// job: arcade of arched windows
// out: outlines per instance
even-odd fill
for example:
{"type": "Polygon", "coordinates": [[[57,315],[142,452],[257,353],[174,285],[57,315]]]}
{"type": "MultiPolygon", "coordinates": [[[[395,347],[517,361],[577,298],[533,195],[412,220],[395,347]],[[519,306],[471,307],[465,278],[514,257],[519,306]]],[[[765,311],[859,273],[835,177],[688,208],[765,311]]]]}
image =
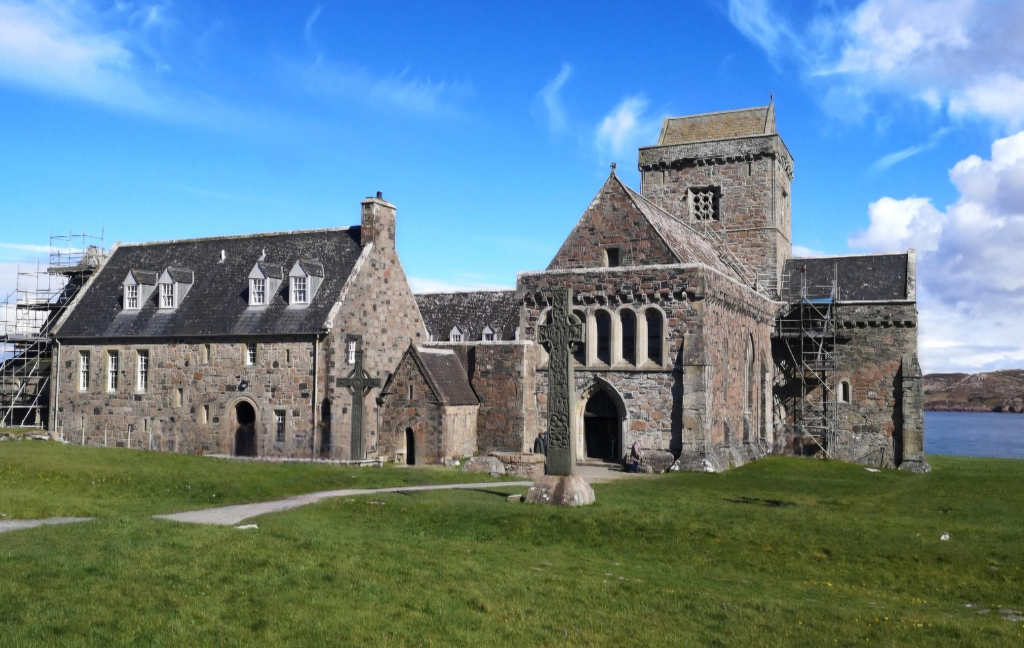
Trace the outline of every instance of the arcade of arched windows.
{"type": "MultiPolygon", "coordinates": [[[[666,318],[664,312],[656,306],[646,306],[635,309],[629,306],[622,306],[615,310],[603,307],[584,308],[576,307],[572,311],[584,325],[584,340],[582,344],[578,344],[573,354],[576,366],[585,368],[662,369],[666,366],[668,349],[666,318]]],[[[550,322],[550,308],[541,313],[539,321],[545,324],[550,322]]],[[[541,363],[546,366],[548,355],[541,345],[541,363]]]]}

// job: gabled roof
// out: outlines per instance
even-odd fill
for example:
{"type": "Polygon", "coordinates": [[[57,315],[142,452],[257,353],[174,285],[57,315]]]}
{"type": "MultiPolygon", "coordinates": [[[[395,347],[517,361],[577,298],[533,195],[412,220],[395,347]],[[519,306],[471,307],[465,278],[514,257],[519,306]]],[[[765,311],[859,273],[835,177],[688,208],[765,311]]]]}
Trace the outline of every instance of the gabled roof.
{"type": "MultiPolygon", "coordinates": [[[[434,349],[417,347],[411,344],[398,364],[399,368],[408,358],[415,364],[442,405],[451,406],[478,405],[479,401],[470,384],[464,367],[455,352],[449,349],[434,349]]],[[[391,374],[381,392],[386,395],[391,393],[390,388],[396,374],[391,374]]]]}
{"type": "Polygon", "coordinates": [[[827,297],[833,278],[837,279],[839,291],[838,301],[882,301],[907,299],[908,253],[820,257],[796,257],[787,260],[784,269],[782,298],[790,301],[801,296],[802,285],[807,284],[807,297],[827,297]]]}
{"type": "Polygon", "coordinates": [[[714,244],[705,238],[688,224],[670,214],[627,186],[613,172],[613,177],[617,180],[637,208],[647,219],[668,247],[679,263],[701,263],[743,282],[742,276],[723,256],[714,244]]]}
{"type": "Polygon", "coordinates": [[[194,274],[190,269],[176,268],[167,268],[166,272],[172,280],[177,283],[182,283],[189,284],[193,283],[194,278],[194,274]]]}
{"type": "Polygon", "coordinates": [[[151,271],[131,269],[130,273],[138,284],[147,285],[156,285],[159,278],[159,273],[155,271],[151,271]]]}
{"type": "MultiPolygon", "coordinates": [[[[320,331],[361,253],[359,227],[288,232],[122,245],[118,246],[81,296],[79,302],[56,333],[59,338],[98,337],[237,335],[306,334],[320,331]],[[299,259],[323,259],[324,282],[307,306],[291,307],[286,303],[284,286],[268,297],[266,306],[251,309],[248,305],[248,275],[266,250],[265,268],[274,265],[290,267],[299,259]],[[132,268],[187,268],[194,273],[194,284],[175,310],[158,309],[155,298],[147,300],[137,311],[124,311],[122,282],[132,268]]],[[[152,284],[158,279],[153,271],[152,284]]]]}
{"type": "Polygon", "coordinates": [[[264,261],[259,261],[257,264],[262,273],[268,278],[279,279],[283,279],[284,275],[282,265],[277,263],[272,263],[264,261]]]}
{"type": "Polygon", "coordinates": [[[324,277],[324,266],[319,260],[307,259],[299,259],[298,264],[299,266],[307,276],[324,277]]]}
{"type": "Polygon", "coordinates": [[[436,340],[447,340],[452,329],[457,326],[464,336],[463,341],[481,341],[484,328],[488,326],[499,335],[501,340],[513,340],[519,323],[519,306],[513,289],[506,291],[484,291],[441,293],[418,293],[415,297],[428,332],[436,340]]]}
{"type": "Polygon", "coordinates": [[[657,146],[675,145],[696,142],[722,140],[776,133],[774,107],[771,103],[767,106],[678,117],[669,117],[664,120],[657,146]]]}

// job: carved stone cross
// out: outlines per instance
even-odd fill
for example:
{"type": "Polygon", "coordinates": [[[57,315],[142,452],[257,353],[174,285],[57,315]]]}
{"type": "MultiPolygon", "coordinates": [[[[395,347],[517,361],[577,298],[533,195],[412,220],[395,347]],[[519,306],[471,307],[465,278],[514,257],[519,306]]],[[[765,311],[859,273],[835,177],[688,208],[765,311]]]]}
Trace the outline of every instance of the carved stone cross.
{"type": "Polygon", "coordinates": [[[539,327],[538,342],[549,345],[548,376],[549,380],[547,410],[548,422],[548,438],[545,469],[546,475],[573,475],[575,470],[576,442],[573,425],[576,395],[572,354],[575,344],[583,341],[583,325],[571,310],[572,290],[553,290],[553,300],[550,323],[539,327]]]}
{"type": "Polygon", "coordinates": [[[348,387],[352,395],[351,434],[350,444],[351,452],[351,459],[360,460],[365,458],[364,453],[365,444],[363,439],[364,417],[364,399],[369,390],[381,386],[381,380],[370,376],[368,372],[363,368],[363,353],[360,342],[356,341],[357,347],[355,353],[355,366],[347,378],[337,378],[337,386],[348,387]]]}

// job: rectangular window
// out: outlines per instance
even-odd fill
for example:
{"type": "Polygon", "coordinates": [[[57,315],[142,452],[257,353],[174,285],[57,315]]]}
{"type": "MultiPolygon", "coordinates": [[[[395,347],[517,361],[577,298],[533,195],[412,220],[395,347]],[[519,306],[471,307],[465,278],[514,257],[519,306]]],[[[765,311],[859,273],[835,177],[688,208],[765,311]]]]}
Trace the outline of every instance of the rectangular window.
{"type": "Polygon", "coordinates": [[[306,277],[292,277],[292,303],[307,303],[306,277]]]}
{"type": "Polygon", "coordinates": [[[276,428],[276,434],[275,439],[277,443],[284,443],[285,439],[285,429],[286,413],[282,410],[275,410],[276,428]]]}
{"type": "Polygon", "coordinates": [[[126,285],[125,306],[126,309],[139,309],[138,294],[138,285],[126,285]]]}
{"type": "Polygon", "coordinates": [[[199,410],[199,416],[201,424],[207,424],[209,421],[209,405],[203,404],[199,410]]]}
{"type": "Polygon", "coordinates": [[[347,342],[347,348],[348,364],[355,364],[356,360],[356,342],[351,340],[347,342]]]}
{"type": "Polygon", "coordinates": [[[143,392],[148,389],[148,359],[149,361],[148,351],[143,351],[141,350],[137,352],[137,391],[143,392]]]}
{"type": "Polygon", "coordinates": [[[108,374],[107,391],[116,391],[118,386],[119,355],[118,351],[108,351],[107,357],[108,359],[108,374]]]}
{"type": "Polygon", "coordinates": [[[177,407],[181,407],[183,403],[183,388],[177,388],[174,395],[175,405],[177,407]]]}
{"type": "Polygon", "coordinates": [[[692,211],[694,218],[698,220],[719,220],[717,191],[713,188],[706,188],[704,189],[691,189],[692,211]]]}
{"type": "Polygon", "coordinates": [[[410,384],[408,387],[408,400],[411,401],[414,399],[414,386],[410,384]]]}
{"type": "Polygon", "coordinates": [[[173,308],[175,304],[174,301],[174,295],[173,284],[160,284],[160,304],[161,308],[173,308]]]}
{"type": "Polygon", "coordinates": [[[609,248],[606,250],[607,258],[607,267],[618,267],[620,264],[620,248],[609,248]]]}
{"type": "Polygon", "coordinates": [[[205,343],[202,347],[202,364],[209,364],[211,356],[211,345],[205,343]]]}
{"type": "Polygon", "coordinates": [[[82,392],[89,388],[89,376],[90,354],[88,351],[80,351],[79,379],[79,388],[82,392]]]}
{"type": "Polygon", "coordinates": [[[490,332],[484,332],[483,337],[484,341],[494,341],[494,333],[490,332]]]}
{"type": "Polygon", "coordinates": [[[285,349],[285,362],[290,364],[291,362],[291,353],[289,349],[285,349]]]}
{"type": "Polygon", "coordinates": [[[256,363],[257,355],[257,347],[256,343],[246,343],[246,365],[253,365],[256,363]]]}
{"type": "Polygon", "coordinates": [[[266,298],[266,279],[252,279],[252,299],[251,303],[254,305],[260,305],[265,304],[266,298]]]}

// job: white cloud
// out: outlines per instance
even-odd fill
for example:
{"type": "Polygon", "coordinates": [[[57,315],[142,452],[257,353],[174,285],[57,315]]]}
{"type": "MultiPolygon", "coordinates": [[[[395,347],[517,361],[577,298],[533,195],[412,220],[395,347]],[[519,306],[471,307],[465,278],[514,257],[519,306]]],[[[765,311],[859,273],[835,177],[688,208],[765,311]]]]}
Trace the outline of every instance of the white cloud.
{"type": "Polygon", "coordinates": [[[647,116],[648,101],[640,94],[625,99],[603,119],[596,132],[595,145],[602,157],[602,163],[615,160],[621,157],[635,155],[638,147],[655,143],[663,119],[659,117],[653,118],[647,116]]]}
{"type": "Polygon", "coordinates": [[[156,110],[154,102],[142,87],[136,74],[137,60],[123,34],[98,28],[97,18],[86,6],[74,4],[30,4],[0,0],[0,80],[54,94],[67,95],[118,108],[152,112],[156,110]]]}
{"type": "Polygon", "coordinates": [[[1024,232],[1024,131],[994,142],[989,160],[973,155],[957,163],[949,174],[960,195],[958,200],[941,212],[928,199],[915,197],[900,200],[885,197],[869,205],[870,227],[849,241],[851,247],[876,251],[890,251],[914,247],[919,250],[918,271],[919,308],[921,315],[920,361],[927,371],[966,370],[973,371],[1024,365],[1024,232]]]}
{"type": "Polygon", "coordinates": [[[990,120],[1011,129],[1021,126],[1024,113],[1024,42],[1019,33],[1024,20],[1024,4],[1016,0],[864,0],[850,10],[837,9],[834,3],[818,3],[816,12],[794,12],[792,17],[780,13],[770,0],[729,0],[729,18],[738,30],[767,52],[774,62],[794,59],[811,82],[821,86],[823,105],[835,115],[858,120],[870,111],[873,98],[882,95],[899,95],[935,110],[945,107],[953,118],[978,118],[990,120]],[[801,28],[794,26],[794,19],[807,19],[801,28]]]}
{"type": "Polygon", "coordinates": [[[556,133],[563,132],[566,127],[566,120],[564,107],[561,100],[560,93],[561,89],[571,76],[573,72],[572,65],[563,62],[560,72],[538,93],[537,99],[544,107],[549,129],[556,133]]]}
{"type": "Polygon", "coordinates": [[[310,14],[305,23],[304,32],[305,39],[310,43],[315,43],[312,33],[313,28],[323,9],[323,5],[318,4],[310,14]]]}
{"type": "Polygon", "coordinates": [[[795,257],[816,257],[825,256],[825,253],[812,248],[794,244],[792,247],[792,255],[795,257]]]}

